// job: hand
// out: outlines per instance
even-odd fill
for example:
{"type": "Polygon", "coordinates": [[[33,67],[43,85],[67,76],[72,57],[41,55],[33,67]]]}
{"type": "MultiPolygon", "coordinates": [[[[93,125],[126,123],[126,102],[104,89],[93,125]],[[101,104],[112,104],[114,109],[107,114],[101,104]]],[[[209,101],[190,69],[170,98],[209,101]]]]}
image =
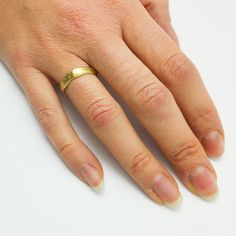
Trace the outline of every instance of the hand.
{"type": "MultiPolygon", "coordinates": [[[[99,186],[103,179],[103,170],[95,156],[76,134],[65,113],[54,90],[52,82],[60,83],[67,72],[81,66],[91,65],[99,72],[127,104],[150,133],[169,161],[180,178],[189,190],[203,197],[209,197],[217,193],[216,174],[207,156],[220,156],[224,151],[224,133],[216,109],[205,88],[196,68],[176,44],[177,39],[170,25],[167,0],[161,0],[154,2],[142,1],[146,8],[137,0],[120,1],[116,0],[74,0],[70,1],[60,0],[48,1],[24,0],[20,1],[12,0],[10,5],[7,1],[0,2],[0,14],[5,17],[0,18],[0,55],[2,60],[13,74],[23,89],[33,108],[45,132],[65,162],[77,176],[94,188],[99,186]]],[[[65,92],[94,132],[143,190],[157,203],[172,204],[180,199],[180,194],[175,180],[167,170],[153,155],[142,142],[131,125],[120,105],[113,98],[95,75],[86,75],[71,82],[65,92]]]]}

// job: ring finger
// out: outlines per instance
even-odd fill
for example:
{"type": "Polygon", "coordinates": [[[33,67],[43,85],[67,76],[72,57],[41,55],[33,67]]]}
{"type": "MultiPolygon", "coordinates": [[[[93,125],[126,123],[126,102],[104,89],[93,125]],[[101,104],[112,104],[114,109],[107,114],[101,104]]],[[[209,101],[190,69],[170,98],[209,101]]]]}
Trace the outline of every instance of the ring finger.
{"type": "MultiPolygon", "coordinates": [[[[113,98],[95,75],[88,74],[72,81],[66,89],[65,91],[93,131],[97,136],[111,152],[130,175],[153,200],[160,203],[170,204],[177,201],[180,197],[180,195],[177,184],[167,171],[153,155],[142,142],[132,127],[121,107],[113,98]]],[[[76,67],[85,66],[87,64],[75,56],[71,56],[54,64],[54,71],[49,72],[59,83],[65,74],[65,73],[76,67]]]]}

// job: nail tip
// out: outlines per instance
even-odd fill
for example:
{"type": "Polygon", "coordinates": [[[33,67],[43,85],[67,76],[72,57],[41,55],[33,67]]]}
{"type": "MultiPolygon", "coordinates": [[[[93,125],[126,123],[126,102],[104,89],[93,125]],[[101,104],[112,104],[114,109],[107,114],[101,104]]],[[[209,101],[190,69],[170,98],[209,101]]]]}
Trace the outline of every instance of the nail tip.
{"type": "Polygon", "coordinates": [[[218,189],[214,194],[209,196],[205,196],[201,195],[200,197],[204,200],[208,202],[214,202],[217,198],[219,194],[219,193],[218,189]]]}
{"type": "Polygon", "coordinates": [[[92,186],[92,188],[95,192],[100,193],[104,190],[104,181],[102,181],[99,185],[95,186],[92,186]]]}
{"type": "Polygon", "coordinates": [[[181,204],[183,200],[183,195],[182,197],[181,193],[177,200],[172,203],[168,203],[164,204],[169,208],[172,209],[177,209],[181,204]]]}
{"type": "Polygon", "coordinates": [[[222,148],[222,149],[215,152],[215,154],[211,153],[208,153],[208,157],[212,159],[218,159],[222,158],[223,154],[224,156],[225,148],[222,148]]]}

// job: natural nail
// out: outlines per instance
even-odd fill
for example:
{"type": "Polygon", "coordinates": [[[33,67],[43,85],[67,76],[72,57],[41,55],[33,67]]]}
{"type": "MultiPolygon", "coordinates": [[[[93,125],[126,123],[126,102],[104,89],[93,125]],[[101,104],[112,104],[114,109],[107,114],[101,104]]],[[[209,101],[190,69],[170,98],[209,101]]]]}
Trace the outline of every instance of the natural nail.
{"type": "Polygon", "coordinates": [[[179,207],[183,199],[182,195],[180,194],[177,200],[171,203],[166,203],[166,206],[171,209],[175,209],[179,207]]]}
{"type": "Polygon", "coordinates": [[[154,179],[154,181],[152,187],[153,191],[160,197],[162,201],[168,205],[170,205],[178,201],[180,197],[180,194],[177,188],[168,177],[163,174],[158,174],[154,179]]]}
{"type": "Polygon", "coordinates": [[[202,166],[199,166],[190,174],[189,179],[194,188],[199,195],[204,198],[210,198],[216,194],[217,192],[217,188],[216,179],[214,175],[206,168],[202,166]]]}
{"type": "Polygon", "coordinates": [[[216,157],[222,155],[224,151],[224,139],[223,139],[221,134],[217,131],[213,131],[209,133],[202,139],[202,143],[204,147],[209,155],[209,156],[216,157]]]}
{"type": "Polygon", "coordinates": [[[80,168],[80,172],[82,176],[93,189],[96,190],[100,189],[103,184],[102,178],[100,176],[98,170],[89,164],[85,164],[80,168]]]}

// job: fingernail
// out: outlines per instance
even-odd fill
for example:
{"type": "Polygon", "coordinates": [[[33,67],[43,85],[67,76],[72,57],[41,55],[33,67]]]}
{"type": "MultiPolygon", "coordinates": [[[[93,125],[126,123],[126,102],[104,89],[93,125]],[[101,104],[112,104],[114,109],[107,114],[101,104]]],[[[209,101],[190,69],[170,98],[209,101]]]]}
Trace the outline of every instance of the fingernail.
{"type": "Polygon", "coordinates": [[[213,131],[209,133],[202,139],[202,143],[209,156],[213,157],[217,157],[223,154],[224,150],[224,141],[221,134],[217,131],[213,131]]]}
{"type": "Polygon", "coordinates": [[[170,205],[178,201],[180,196],[180,194],[177,188],[176,187],[168,177],[162,174],[158,174],[154,179],[153,185],[152,188],[155,193],[161,198],[161,200],[168,205],[170,205]]]}
{"type": "Polygon", "coordinates": [[[212,195],[207,197],[203,196],[201,196],[203,200],[207,201],[208,202],[212,202],[216,200],[219,194],[218,188],[217,191],[216,190],[215,194],[212,195]]]}
{"type": "Polygon", "coordinates": [[[104,189],[104,181],[102,180],[100,184],[98,186],[92,187],[94,191],[98,193],[102,193],[104,189]]]}
{"type": "Polygon", "coordinates": [[[207,199],[208,197],[208,199],[212,198],[216,194],[218,190],[217,188],[216,179],[210,171],[206,168],[202,166],[199,166],[190,174],[189,179],[191,183],[196,191],[202,198],[207,199]]]}
{"type": "Polygon", "coordinates": [[[82,176],[92,188],[96,191],[100,190],[102,188],[103,184],[103,182],[99,174],[98,170],[89,164],[85,164],[80,168],[80,172],[82,176]]]}
{"type": "Polygon", "coordinates": [[[171,209],[175,209],[179,207],[182,202],[183,198],[181,194],[180,194],[177,200],[172,203],[166,203],[166,206],[171,209]]]}

